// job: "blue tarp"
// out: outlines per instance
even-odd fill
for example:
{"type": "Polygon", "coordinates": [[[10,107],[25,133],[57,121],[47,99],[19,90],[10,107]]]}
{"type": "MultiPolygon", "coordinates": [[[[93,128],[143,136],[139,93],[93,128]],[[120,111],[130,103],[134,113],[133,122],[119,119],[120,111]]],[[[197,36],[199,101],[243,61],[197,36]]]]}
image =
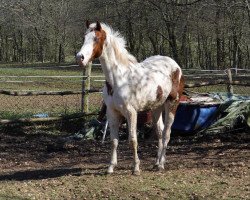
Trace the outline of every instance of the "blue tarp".
{"type": "Polygon", "coordinates": [[[241,124],[247,124],[250,128],[250,96],[234,95],[226,93],[209,93],[210,100],[212,98],[215,102],[206,102],[202,101],[200,103],[196,101],[195,103],[191,102],[186,102],[180,104],[177,110],[176,117],[172,129],[181,132],[196,132],[205,129],[208,131],[212,131],[221,127],[227,127],[233,129],[239,122],[239,120],[241,124]]]}
{"type": "Polygon", "coordinates": [[[177,111],[174,123],[173,124],[172,129],[177,131],[186,132],[191,132],[200,130],[206,128],[213,123],[214,120],[218,109],[220,105],[221,104],[199,104],[181,103],[178,108],[177,111]]]}

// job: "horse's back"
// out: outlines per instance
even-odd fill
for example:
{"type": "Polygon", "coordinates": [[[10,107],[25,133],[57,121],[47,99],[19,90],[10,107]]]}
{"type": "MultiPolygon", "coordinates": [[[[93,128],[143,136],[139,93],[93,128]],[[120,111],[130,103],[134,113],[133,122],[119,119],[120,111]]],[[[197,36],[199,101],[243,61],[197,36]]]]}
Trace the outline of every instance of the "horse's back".
{"type": "Polygon", "coordinates": [[[155,55],[157,56],[152,56],[146,59],[141,63],[143,67],[148,68],[150,70],[162,70],[167,73],[168,72],[170,74],[178,69],[181,71],[181,69],[179,65],[171,58],[167,56],[155,55]]]}

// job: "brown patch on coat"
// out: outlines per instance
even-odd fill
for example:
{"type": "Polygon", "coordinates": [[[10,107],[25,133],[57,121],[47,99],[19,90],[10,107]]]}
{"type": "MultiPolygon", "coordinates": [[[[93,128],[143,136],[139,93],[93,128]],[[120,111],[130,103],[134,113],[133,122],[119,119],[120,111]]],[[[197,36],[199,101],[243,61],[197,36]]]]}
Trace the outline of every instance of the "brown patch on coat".
{"type": "Polygon", "coordinates": [[[180,98],[184,90],[184,86],[185,86],[184,82],[184,78],[182,74],[179,80],[180,71],[178,68],[176,71],[172,73],[171,77],[172,81],[172,89],[169,96],[167,100],[169,100],[171,101],[170,112],[174,115],[176,114],[177,108],[178,107],[180,98]]]}
{"type": "Polygon", "coordinates": [[[104,82],[106,83],[107,91],[108,95],[112,96],[113,95],[113,91],[112,87],[108,81],[104,82]]]}
{"type": "Polygon", "coordinates": [[[156,93],[156,98],[157,100],[161,100],[163,96],[163,91],[161,86],[159,85],[158,85],[156,93]]]}
{"type": "Polygon", "coordinates": [[[101,56],[103,49],[104,42],[106,38],[106,32],[102,29],[98,30],[94,30],[95,32],[95,41],[92,54],[90,61],[92,61],[92,60],[101,56]]]}
{"type": "Polygon", "coordinates": [[[180,79],[178,91],[179,95],[179,97],[181,97],[184,91],[185,83],[183,75],[182,75],[180,79]]]}
{"type": "Polygon", "coordinates": [[[171,74],[172,85],[172,89],[170,93],[168,98],[173,100],[182,95],[184,88],[184,81],[183,74],[180,78],[180,79],[179,81],[180,71],[178,68],[176,71],[171,74]]]}

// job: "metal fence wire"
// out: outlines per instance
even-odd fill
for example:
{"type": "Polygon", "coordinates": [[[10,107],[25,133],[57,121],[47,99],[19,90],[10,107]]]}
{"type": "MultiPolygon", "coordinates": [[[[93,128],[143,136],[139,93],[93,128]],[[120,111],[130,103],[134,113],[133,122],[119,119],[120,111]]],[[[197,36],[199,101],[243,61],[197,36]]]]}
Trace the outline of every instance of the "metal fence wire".
{"type": "MultiPolygon", "coordinates": [[[[0,120],[7,119],[33,118],[56,117],[69,115],[82,112],[83,101],[86,103],[86,99],[84,100],[84,95],[88,94],[89,110],[90,113],[98,113],[102,104],[102,98],[101,89],[103,84],[104,78],[102,75],[98,74],[99,75],[90,77],[90,91],[89,89],[82,92],[83,88],[83,82],[86,81],[86,77],[80,75],[78,76],[31,76],[0,76],[0,120]]],[[[184,71],[187,86],[186,91],[188,93],[200,93],[223,92],[227,92],[229,83],[228,78],[225,74],[217,75],[211,73],[208,77],[208,72],[204,72],[199,75],[196,69],[195,73],[184,71]],[[215,81],[225,84],[209,85],[209,83],[215,81]],[[205,82],[204,86],[201,85],[205,82]]],[[[235,94],[246,95],[250,95],[250,84],[248,71],[240,75],[233,76],[233,81],[244,84],[233,85],[233,91],[235,94]]]]}
{"type": "MultiPolygon", "coordinates": [[[[65,116],[73,114],[82,112],[82,91],[77,94],[69,94],[65,93],[61,94],[45,95],[30,95],[33,94],[21,96],[19,95],[12,95],[0,94],[0,113],[1,119],[7,119],[30,118],[35,118],[54,117],[65,116]]],[[[89,107],[89,112],[97,113],[101,106],[102,98],[100,93],[92,93],[88,95],[89,107]]]]}
{"type": "Polygon", "coordinates": [[[64,114],[64,115],[76,112],[80,112],[81,95],[77,94],[73,95],[49,95],[27,96],[11,96],[2,94],[0,96],[1,106],[0,105],[1,113],[1,117],[2,119],[4,114],[6,117],[11,116],[16,117],[14,118],[21,117],[39,117],[46,116],[44,117],[52,116],[56,116],[64,114]]]}

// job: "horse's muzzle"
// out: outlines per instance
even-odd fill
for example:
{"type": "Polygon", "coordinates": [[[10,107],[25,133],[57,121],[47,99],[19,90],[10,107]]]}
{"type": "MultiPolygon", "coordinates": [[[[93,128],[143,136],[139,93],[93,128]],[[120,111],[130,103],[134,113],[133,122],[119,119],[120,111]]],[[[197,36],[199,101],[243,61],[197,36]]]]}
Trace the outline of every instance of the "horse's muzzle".
{"type": "Polygon", "coordinates": [[[80,67],[84,67],[85,66],[84,61],[84,56],[83,55],[78,53],[76,56],[76,60],[78,64],[80,67]]]}

